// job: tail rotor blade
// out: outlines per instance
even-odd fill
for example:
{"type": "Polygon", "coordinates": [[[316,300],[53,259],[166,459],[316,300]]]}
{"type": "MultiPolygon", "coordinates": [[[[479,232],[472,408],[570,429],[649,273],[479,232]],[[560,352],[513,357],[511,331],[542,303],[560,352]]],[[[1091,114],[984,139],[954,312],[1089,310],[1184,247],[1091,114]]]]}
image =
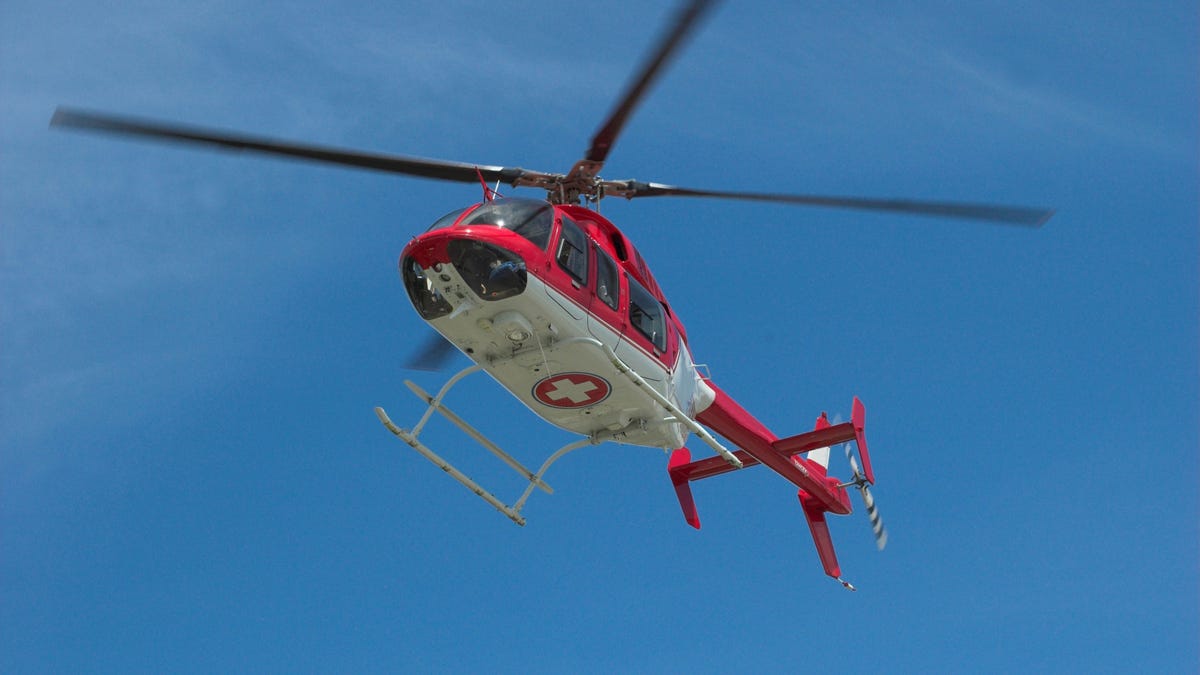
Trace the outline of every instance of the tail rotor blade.
{"type": "Polygon", "coordinates": [[[881,552],[887,545],[888,535],[868,486],[868,482],[860,470],[859,464],[850,447],[850,443],[844,443],[843,448],[853,473],[853,481],[844,485],[848,487],[853,486],[858,488],[862,496],[866,510],[876,542],[877,547],[881,552]]]}
{"type": "Polygon", "coordinates": [[[882,551],[886,547],[888,536],[887,532],[877,509],[873,498],[867,486],[863,484],[860,489],[875,538],[878,550],[882,551]]]}
{"type": "Polygon", "coordinates": [[[856,483],[859,482],[862,477],[858,462],[851,452],[849,443],[843,444],[845,454],[852,469],[853,475],[856,483]]]}

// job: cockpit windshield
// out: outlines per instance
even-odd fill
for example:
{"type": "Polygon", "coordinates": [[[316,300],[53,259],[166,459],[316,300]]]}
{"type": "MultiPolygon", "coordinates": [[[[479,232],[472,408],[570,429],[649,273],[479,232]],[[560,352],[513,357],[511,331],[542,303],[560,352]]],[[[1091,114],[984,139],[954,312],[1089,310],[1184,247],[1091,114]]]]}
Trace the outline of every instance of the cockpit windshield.
{"type": "Polygon", "coordinates": [[[451,226],[463,213],[474,207],[457,208],[438,219],[425,231],[431,231],[451,226]]]}
{"type": "Polygon", "coordinates": [[[527,199],[501,198],[482,204],[461,223],[462,226],[479,225],[490,225],[508,229],[519,234],[543,249],[547,248],[554,219],[554,209],[548,202],[527,199]]]}

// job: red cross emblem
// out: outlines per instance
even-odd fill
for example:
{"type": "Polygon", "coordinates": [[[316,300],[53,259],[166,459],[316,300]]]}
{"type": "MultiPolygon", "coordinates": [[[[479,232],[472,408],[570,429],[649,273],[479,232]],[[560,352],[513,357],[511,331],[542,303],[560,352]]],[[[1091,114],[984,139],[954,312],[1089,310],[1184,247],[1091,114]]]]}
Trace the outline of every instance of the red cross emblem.
{"type": "Polygon", "coordinates": [[[590,406],[600,402],[607,398],[611,392],[611,385],[605,380],[595,375],[577,372],[553,375],[538,382],[533,389],[533,396],[542,404],[558,408],[580,408],[590,406]]]}

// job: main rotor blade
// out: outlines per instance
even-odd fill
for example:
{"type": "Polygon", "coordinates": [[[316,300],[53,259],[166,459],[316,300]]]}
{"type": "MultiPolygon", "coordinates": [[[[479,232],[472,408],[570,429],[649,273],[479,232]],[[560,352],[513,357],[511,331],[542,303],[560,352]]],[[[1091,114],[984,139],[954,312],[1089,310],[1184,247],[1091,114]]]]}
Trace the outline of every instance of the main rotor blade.
{"type": "Polygon", "coordinates": [[[604,162],[628,118],[655,78],[663,69],[687,35],[696,27],[701,15],[715,3],[711,0],[692,0],[689,4],[679,10],[669,30],[660,40],[654,53],[643,65],[639,75],[631,84],[594,137],[585,158],[589,161],[604,162]]]}
{"type": "Polygon", "coordinates": [[[426,338],[418,351],[406,361],[404,367],[413,370],[434,371],[443,370],[450,360],[457,351],[454,345],[439,334],[433,333],[426,338]]]}
{"type": "Polygon", "coordinates": [[[190,144],[213,146],[228,150],[245,151],[295,158],[324,163],[458,182],[478,182],[480,173],[488,181],[500,180],[511,185],[522,176],[533,173],[519,168],[480,165],[458,162],[364,152],[303,144],[168,123],[136,119],[58,107],[53,116],[49,126],[79,129],[190,144]]]}
{"type": "Polygon", "coordinates": [[[828,196],[755,193],[690,189],[654,183],[642,183],[633,181],[605,183],[605,194],[629,198],[663,196],[704,197],[745,200],[861,210],[979,220],[1034,227],[1040,227],[1054,215],[1054,209],[966,203],[828,196]]]}

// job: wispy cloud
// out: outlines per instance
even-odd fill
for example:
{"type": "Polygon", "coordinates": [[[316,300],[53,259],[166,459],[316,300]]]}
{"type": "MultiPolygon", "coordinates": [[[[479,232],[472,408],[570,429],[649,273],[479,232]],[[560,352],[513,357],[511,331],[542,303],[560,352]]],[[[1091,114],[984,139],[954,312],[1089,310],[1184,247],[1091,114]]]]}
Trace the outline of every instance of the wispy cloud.
{"type": "Polygon", "coordinates": [[[1130,148],[1163,154],[1180,154],[1190,151],[1184,139],[1172,138],[1168,132],[1127,114],[1072,95],[1057,88],[1019,82],[1000,68],[987,65],[964,54],[941,50],[931,54],[930,59],[939,66],[947,79],[964,90],[964,95],[994,114],[1021,125],[1053,132],[1065,132],[1066,138],[1077,143],[1110,142],[1130,148]]]}

